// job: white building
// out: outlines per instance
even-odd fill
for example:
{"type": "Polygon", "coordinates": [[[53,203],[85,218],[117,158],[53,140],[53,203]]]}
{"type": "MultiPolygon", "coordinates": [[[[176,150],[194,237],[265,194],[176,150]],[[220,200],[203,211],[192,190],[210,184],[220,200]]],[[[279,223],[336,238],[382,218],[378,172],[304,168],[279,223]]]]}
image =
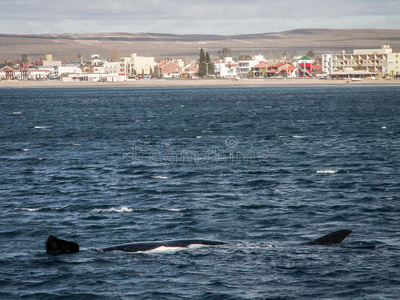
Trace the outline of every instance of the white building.
{"type": "Polygon", "coordinates": [[[322,72],[327,75],[333,73],[334,71],[334,65],[333,58],[333,54],[323,54],[322,57],[322,72]]]}
{"type": "Polygon", "coordinates": [[[216,63],[214,63],[214,73],[215,71],[217,77],[224,78],[233,78],[237,77],[237,68],[239,64],[237,62],[233,61],[232,57],[225,57],[223,60],[216,63]]]}
{"type": "Polygon", "coordinates": [[[242,77],[246,77],[251,69],[253,67],[263,61],[265,62],[267,60],[261,55],[257,55],[253,57],[252,60],[248,60],[238,61],[237,74],[238,76],[242,77]]]}
{"type": "Polygon", "coordinates": [[[331,77],[340,78],[351,78],[379,77],[388,74],[396,75],[395,69],[396,65],[396,60],[391,58],[396,58],[396,53],[392,53],[392,49],[387,45],[383,45],[381,49],[357,49],[353,50],[353,53],[347,53],[344,51],[334,54],[325,54],[322,56],[323,68],[323,72],[331,77]]]}
{"type": "Polygon", "coordinates": [[[155,62],[154,57],[149,57],[139,56],[138,57],[136,53],[132,53],[129,57],[125,57],[121,58],[120,65],[120,73],[123,73],[127,75],[125,76],[136,75],[151,75],[154,69],[155,62]]]}
{"type": "Polygon", "coordinates": [[[120,72],[120,63],[118,62],[105,62],[104,65],[104,73],[107,74],[119,74],[120,72]]]}
{"type": "Polygon", "coordinates": [[[400,53],[388,53],[387,58],[387,71],[388,75],[397,77],[400,76],[400,53]]]}
{"type": "Polygon", "coordinates": [[[68,74],[68,76],[62,77],[61,76],[61,80],[66,82],[69,81],[80,81],[99,82],[109,82],[126,81],[126,78],[124,74],[113,73],[109,74],[91,73],[83,73],[77,74],[79,73],[75,74],[68,74]]]}
{"type": "Polygon", "coordinates": [[[57,68],[57,72],[59,77],[61,76],[65,76],[69,74],[77,74],[82,73],[82,71],[79,67],[75,66],[61,66],[57,68]]]}

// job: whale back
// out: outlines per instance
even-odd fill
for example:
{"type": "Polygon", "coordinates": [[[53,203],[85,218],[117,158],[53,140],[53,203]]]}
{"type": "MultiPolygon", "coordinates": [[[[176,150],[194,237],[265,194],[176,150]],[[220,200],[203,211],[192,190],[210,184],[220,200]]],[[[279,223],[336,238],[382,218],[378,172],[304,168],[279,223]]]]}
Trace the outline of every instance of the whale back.
{"type": "Polygon", "coordinates": [[[100,249],[101,251],[106,252],[114,251],[135,252],[143,252],[153,250],[161,247],[182,248],[186,248],[192,245],[206,245],[210,246],[223,245],[227,243],[219,241],[214,241],[199,239],[187,239],[185,240],[158,241],[137,242],[112,246],[100,249]]]}
{"type": "Polygon", "coordinates": [[[330,233],[315,240],[310,242],[304,243],[301,245],[333,245],[342,243],[345,238],[353,232],[351,230],[343,229],[345,230],[341,230],[331,233],[330,233]]]}

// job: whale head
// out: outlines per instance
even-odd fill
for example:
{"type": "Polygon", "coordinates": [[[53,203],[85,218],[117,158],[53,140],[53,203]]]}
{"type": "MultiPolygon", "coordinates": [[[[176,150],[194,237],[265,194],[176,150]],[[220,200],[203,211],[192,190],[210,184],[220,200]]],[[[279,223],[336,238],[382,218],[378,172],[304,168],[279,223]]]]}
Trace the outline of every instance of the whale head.
{"type": "Polygon", "coordinates": [[[79,252],[79,245],[75,242],[68,241],[60,239],[53,235],[51,235],[47,238],[46,243],[46,252],[50,254],[57,254],[74,253],[79,252]]]}

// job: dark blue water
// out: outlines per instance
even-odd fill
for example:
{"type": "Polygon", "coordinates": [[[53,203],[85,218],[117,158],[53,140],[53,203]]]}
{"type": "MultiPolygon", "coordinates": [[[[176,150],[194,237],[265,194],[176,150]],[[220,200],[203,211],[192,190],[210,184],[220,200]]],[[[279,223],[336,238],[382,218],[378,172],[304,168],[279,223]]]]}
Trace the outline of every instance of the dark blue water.
{"type": "Polygon", "coordinates": [[[400,87],[345,87],[193,88],[143,89],[118,88],[84,89],[0,89],[0,269],[0,299],[400,299],[400,87]],[[199,238],[227,241],[232,245],[145,254],[95,252],[90,248],[137,241],[174,239],[199,238]],[[78,242],[83,250],[77,254],[54,256],[45,254],[44,244],[49,233],[78,242]],[[354,230],[342,246],[299,247],[295,245],[344,228],[354,230]]]}

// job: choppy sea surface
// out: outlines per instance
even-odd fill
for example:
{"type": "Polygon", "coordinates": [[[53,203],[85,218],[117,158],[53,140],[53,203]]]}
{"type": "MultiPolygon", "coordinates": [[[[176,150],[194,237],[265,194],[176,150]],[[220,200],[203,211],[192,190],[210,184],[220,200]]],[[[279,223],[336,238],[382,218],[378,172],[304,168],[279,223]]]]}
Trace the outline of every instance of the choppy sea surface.
{"type": "Polygon", "coordinates": [[[179,88],[92,88],[0,89],[0,299],[400,299],[400,86],[328,87],[179,88]],[[197,238],[227,241],[229,245],[147,253],[101,253],[92,248],[137,241],[178,239],[197,238]],[[76,254],[53,256],[45,253],[45,239],[51,234],[78,242],[82,251],[76,254]],[[297,246],[340,228],[354,230],[341,246],[297,246]]]}

